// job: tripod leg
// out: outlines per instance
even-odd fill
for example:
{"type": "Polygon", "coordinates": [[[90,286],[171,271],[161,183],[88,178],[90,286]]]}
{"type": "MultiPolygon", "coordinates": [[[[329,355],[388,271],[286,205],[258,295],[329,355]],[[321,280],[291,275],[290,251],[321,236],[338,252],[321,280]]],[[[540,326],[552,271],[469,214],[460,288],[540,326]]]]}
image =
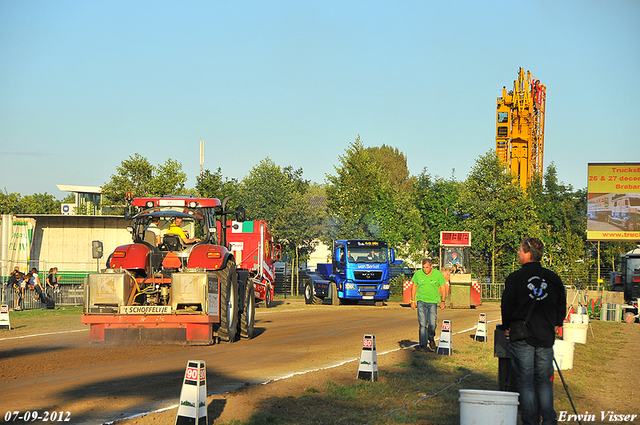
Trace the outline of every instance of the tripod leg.
{"type": "MultiPolygon", "coordinates": [[[[561,379],[564,388],[566,392],[570,402],[575,414],[578,418],[578,414],[575,406],[572,399],[567,385],[560,370],[560,368],[554,356],[553,359],[558,373],[561,379]]],[[[583,425],[579,419],[578,420],[579,425],[583,425]]]]}

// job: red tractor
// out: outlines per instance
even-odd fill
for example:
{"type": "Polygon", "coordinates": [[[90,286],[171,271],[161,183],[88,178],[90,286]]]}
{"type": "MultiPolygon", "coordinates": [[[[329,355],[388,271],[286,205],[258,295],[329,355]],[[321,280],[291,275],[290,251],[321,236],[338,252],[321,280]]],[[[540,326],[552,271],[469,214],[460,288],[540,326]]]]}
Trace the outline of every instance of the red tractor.
{"type": "Polygon", "coordinates": [[[133,222],[129,228],[134,243],[117,247],[109,257],[106,271],[90,274],[85,284],[84,307],[82,322],[90,325],[90,340],[96,342],[113,342],[123,340],[175,340],[192,344],[211,344],[218,340],[233,342],[238,336],[248,340],[253,337],[255,314],[254,282],[248,271],[239,270],[234,256],[227,248],[226,233],[227,215],[234,214],[237,222],[244,222],[244,209],[240,207],[234,211],[226,211],[227,198],[221,202],[214,198],[200,198],[189,196],[171,196],[131,199],[129,194],[125,217],[133,222]],[[223,222],[222,231],[217,230],[223,222]]]}
{"type": "Polygon", "coordinates": [[[281,256],[281,248],[279,244],[275,244],[268,224],[264,221],[246,221],[242,222],[228,221],[226,236],[229,248],[234,254],[238,270],[245,270],[249,272],[250,279],[253,283],[255,291],[255,297],[258,302],[263,303],[267,308],[271,306],[274,298],[275,270],[275,261],[279,261],[281,256]]]}

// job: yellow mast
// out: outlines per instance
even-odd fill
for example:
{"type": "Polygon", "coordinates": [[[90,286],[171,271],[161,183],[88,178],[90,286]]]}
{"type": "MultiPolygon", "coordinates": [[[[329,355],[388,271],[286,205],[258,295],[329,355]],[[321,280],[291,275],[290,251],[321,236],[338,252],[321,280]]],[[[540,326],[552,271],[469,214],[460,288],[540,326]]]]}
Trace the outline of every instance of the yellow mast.
{"type": "Polygon", "coordinates": [[[529,71],[525,72],[521,67],[518,74],[518,79],[514,81],[514,89],[508,92],[504,86],[502,90],[502,97],[497,98],[496,151],[500,160],[506,165],[506,170],[514,175],[514,180],[518,180],[522,187],[526,187],[535,178],[541,178],[543,173],[544,128],[546,97],[546,87],[539,82],[529,71]]]}

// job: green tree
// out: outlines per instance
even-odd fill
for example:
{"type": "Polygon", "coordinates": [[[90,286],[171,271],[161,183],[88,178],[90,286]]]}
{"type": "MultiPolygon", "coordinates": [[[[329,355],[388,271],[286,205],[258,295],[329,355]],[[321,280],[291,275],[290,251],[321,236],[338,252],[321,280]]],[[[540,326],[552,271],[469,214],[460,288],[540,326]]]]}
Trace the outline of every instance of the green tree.
{"type": "Polygon", "coordinates": [[[169,159],[163,164],[155,167],[144,157],[137,153],[123,161],[117,169],[117,173],[112,175],[110,181],[102,185],[102,198],[103,205],[124,205],[127,192],[132,192],[133,197],[163,196],[169,194],[183,195],[188,193],[184,186],[187,178],[179,162],[169,159]]]}
{"type": "Polygon", "coordinates": [[[410,175],[407,165],[407,156],[397,148],[393,148],[384,144],[380,147],[370,147],[366,149],[374,163],[384,171],[386,175],[386,179],[392,188],[397,189],[398,191],[407,193],[411,191],[415,178],[410,175]]]}
{"type": "MultiPolygon", "coordinates": [[[[615,271],[621,254],[624,254],[632,250],[636,247],[636,244],[632,242],[614,241],[607,241],[600,244],[601,261],[605,268],[606,268],[610,271],[615,271]]],[[[605,283],[608,279],[605,276],[605,283]]]]}
{"type": "Polygon", "coordinates": [[[451,179],[444,179],[438,176],[432,177],[425,168],[415,181],[412,198],[412,202],[419,212],[421,224],[421,235],[420,244],[416,246],[414,262],[418,262],[420,257],[431,256],[439,249],[440,231],[465,230],[461,223],[462,217],[458,210],[458,203],[462,184],[454,179],[452,175],[451,179]]]}
{"type": "Polygon", "coordinates": [[[22,199],[21,203],[25,212],[31,214],[61,214],[61,202],[55,199],[55,197],[45,192],[46,193],[40,194],[27,195],[22,199]]]}
{"type": "Polygon", "coordinates": [[[4,192],[0,191],[0,214],[60,214],[61,208],[61,202],[56,200],[54,196],[47,193],[39,194],[27,195],[23,197],[18,193],[7,193],[6,188],[4,192]]]}
{"type": "Polygon", "coordinates": [[[160,196],[167,195],[184,195],[188,193],[184,186],[187,180],[186,174],[182,169],[182,164],[172,159],[167,159],[165,163],[154,168],[152,173],[152,177],[149,183],[149,193],[160,196]]]}
{"type": "Polygon", "coordinates": [[[345,150],[345,154],[339,157],[340,166],[334,166],[336,175],[327,175],[327,209],[329,216],[329,222],[326,228],[327,232],[324,236],[325,242],[329,243],[333,240],[342,238],[349,239],[375,237],[377,229],[369,227],[372,222],[371,207],[375,202],[383,180],[382,172],[373,161],[369,153],[364,147],[359,135],[355,141],[345,150]]]}
{"type": "Polygon", "coordinates": [[[4,192],[0,190],[0,214],[18,214],[23,213],[23,208],[20,202],[22,196],[18,193],[8,193],[5,187],[4,192]]]}
{"type": "Polygon", "coordinates": [[[310,207],[309,196],[305,196],[310,183],[302,178],[302,169],[294,169],[290,166],[282,168],[267,157],[254,167],[238,186],[238,203],[246,207],[248,220],[264,220],[270,225],[275,242],[280,243],[283,248],[283,254],[290,256],[293,271],[297,271],[301,260],[307,257],[312,248],[317,237],[317,223],[319,219],[316,210],[310,207]]]}
{"type": "Polygon", "coordinates": [[[558,181],[555,164],[551,163],[546,170],[543,184],[540,179],[535,179],[527,189],[528,197],[532,200],[538,219],[538,226],[541,231],[541,238],[545,244],[545,254],[544,261],[570,284],[576,281],[587,281],[590,268],[596,265],[587,253],[586,242],[586,208],[587,202],[585,190],[574,191],[570,185],[565,185],[558,181]]]}
{"type": "Polygon", "coordinates": [[[327,209],[328,213],[323,240],[329,245],[333,239],[382,239],[388,241],[389,245],[398,248],[399,254],[406,255],[419,237],[419,213],[411,202],[411,188],[413,181],[409,174],[406,164],[406,156],[397,150],[384,145],[380,148],[365,148],[358,134],[355,141],[345,150],[345,154],[339,157],[340,165],[335,167],[336,175],[327,175],[327,209]]]}
{"type": "Polygon", "coordinates": [[[249,174],[241,181],[238,187],[238,203],[247,209],[247,218],[254,220],[265,220],[271,223],[275,223],[282,210],[283,206],[288,204],[295,192],[304,193],[309,183],[302,179],[302,169],[295,170],[290,166],[282,168],[274,163],[268,156],[257,165],[253,167],[249,174]]]}
{"type": "Polygon", "coordinates": [[[238,183],[236,179],[229,179],[222,176],[221,168],[218,168],[216,172],[213,173],[209,170],[204,170],[202,174],[197,177],[196,187],[196,191],[199,197],[208,198],[215,198],[222,200],[228,196],[230,197],[229,208],[233,205],[237,206],[237,199],[238,183]]]}
{"type": "Polygon", "coordinates": [[[491,267],[492,282],[496,282],[496,268],[517,268],[517,253],[521,239],[525,236],[539,236],[537,225],[537,217],[530,197],[526,197],[524,192],[512,175],[505,174],[503,165],[493,150],[479,157],[464,184],[460,199],[461,211],[466,217],[463,225],[472,232],[472,244],[477,256],[491,267]]]}
{"type": "Polygon", "coordinates": [[[128,160],[124,160],[118,168],[116,174],[111,175],[111,180],[102,186],[102,201],[104,205],[123,205],[127,192],[132,192],[134,197],[144,197],[150,195],[150,183],[153,177],[154,166],[147,159],[136,153],[132,156],[130,156],[128,160]]]}

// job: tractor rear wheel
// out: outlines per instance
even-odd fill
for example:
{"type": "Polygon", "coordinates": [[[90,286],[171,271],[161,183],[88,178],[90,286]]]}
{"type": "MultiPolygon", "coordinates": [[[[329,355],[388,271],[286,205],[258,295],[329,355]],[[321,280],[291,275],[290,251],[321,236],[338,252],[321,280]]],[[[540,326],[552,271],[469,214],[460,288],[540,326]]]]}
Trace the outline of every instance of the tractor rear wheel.
{"type": "Polygon", "coordinates": [[[236,338],[238,322],[238,288],[236,266],[234,262],[229,261],[227,267],[222,270],[214,272],[220,280],[219,294],[220,298],[220,325],[218,329],[218,335],[221,341],[229,342],[233,342],[236,338]]]}

